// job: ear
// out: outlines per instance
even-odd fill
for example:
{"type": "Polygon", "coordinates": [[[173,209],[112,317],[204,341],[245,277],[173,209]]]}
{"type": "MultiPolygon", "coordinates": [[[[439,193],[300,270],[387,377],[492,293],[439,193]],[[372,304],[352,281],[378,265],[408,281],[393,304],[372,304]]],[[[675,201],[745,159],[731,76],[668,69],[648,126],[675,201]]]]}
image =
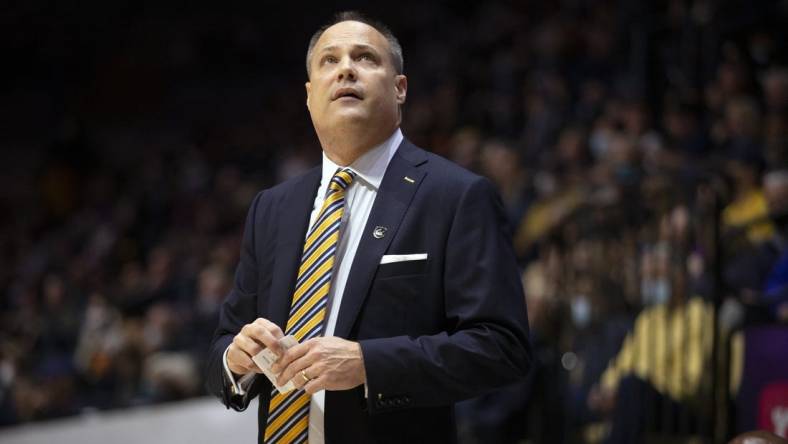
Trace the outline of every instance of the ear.
{"type": "Polygon", "coordinates": [[[309,110],[310,105],[311,89],[311,84],[308,80],[305,84],[306,96],[306,105],[309,110]]]}
{"type": "Polygon", "coordinates": [[[406,99],[407,91],[407,77],[404,75],[397,75],[395,78],[395,84],[394,84],[397,102],[400,105],[404,104],[406,99]]]}

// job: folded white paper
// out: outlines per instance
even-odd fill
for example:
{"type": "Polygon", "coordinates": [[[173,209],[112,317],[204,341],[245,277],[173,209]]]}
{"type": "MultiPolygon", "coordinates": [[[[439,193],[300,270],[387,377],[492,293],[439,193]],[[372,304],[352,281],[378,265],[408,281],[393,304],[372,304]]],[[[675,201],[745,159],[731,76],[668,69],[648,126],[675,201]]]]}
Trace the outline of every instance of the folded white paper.
{"type": "MultiPolygon", "coordinates": [[[[295,387],[291,380],[281,386],[276,385],[276,380],[279,375],[280,374],[271,372],[271,367],[279,358],[274,352],[267,348],[265,348],[252,358],[255,363],[263,372],[277,389],[281,393],[283,394],[295,389],[295,387]]],[[[293,346],[297,345],[299,341],[289,334],[279,340],[280,345],[286,350],[293,346]]]]}
{"type": "Polygon", "coordinates": [[[425,260],[429,257],[427,253],[421,253],[419,254],[412,254],[390,255],[385,255],[381,257],[380,265],[392,263],[410,261],[425,260]]]}

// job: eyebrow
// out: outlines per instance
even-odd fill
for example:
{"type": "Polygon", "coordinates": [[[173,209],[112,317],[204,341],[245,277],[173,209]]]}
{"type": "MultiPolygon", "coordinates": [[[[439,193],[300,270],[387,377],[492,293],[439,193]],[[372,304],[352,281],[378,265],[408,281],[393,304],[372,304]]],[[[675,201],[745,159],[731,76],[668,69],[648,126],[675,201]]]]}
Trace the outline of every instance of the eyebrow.
{"type": "MultiPolygon", "coordinates": [[[[352,50],[362,49],[371,51],[375,52],[379,52],[374,46],[359,43],[359,44],[352,44],[352,50]]],[[[329,52],[341,48],[337,45],[330,45],[319,49],[319,53],[329,52]]]]}

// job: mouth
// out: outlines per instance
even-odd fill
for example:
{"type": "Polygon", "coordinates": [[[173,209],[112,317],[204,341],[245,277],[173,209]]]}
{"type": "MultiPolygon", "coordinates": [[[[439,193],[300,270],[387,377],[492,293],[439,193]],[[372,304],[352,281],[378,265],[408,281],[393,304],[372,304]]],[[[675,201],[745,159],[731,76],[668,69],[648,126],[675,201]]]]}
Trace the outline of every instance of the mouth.
{"type": "Polygon", "coordinates": [[[351,88],[341,88],[336,90],[332,96],[332,100],[349,99],[363,100],[363,96],[358,90],[351,88]]]}

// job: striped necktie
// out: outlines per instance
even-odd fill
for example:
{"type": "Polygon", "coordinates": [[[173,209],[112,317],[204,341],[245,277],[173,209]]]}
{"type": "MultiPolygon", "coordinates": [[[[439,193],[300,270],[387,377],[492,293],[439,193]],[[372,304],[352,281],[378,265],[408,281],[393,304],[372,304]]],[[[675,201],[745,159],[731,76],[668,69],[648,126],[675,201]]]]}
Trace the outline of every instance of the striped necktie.
{"type": "MultiPolygon", "coordinates": [[[[336,172],[329,183],[327,195],[316,220],[313,224],[305,241],[294,294],[292,298],[290,313],[284,334],[292,335],[301,342],[321,334],[324,322],[326,307],[340,231],[340,225],[344,211],[345,191],[355,177],[355,173],[349,169],[341,169],[336,172]]],[[[274,387],[268,411],[268,418],[265,434],[265,443],[307,443],[308,431],[310,395],[301,389],[281,395],[274,387]]]]}

